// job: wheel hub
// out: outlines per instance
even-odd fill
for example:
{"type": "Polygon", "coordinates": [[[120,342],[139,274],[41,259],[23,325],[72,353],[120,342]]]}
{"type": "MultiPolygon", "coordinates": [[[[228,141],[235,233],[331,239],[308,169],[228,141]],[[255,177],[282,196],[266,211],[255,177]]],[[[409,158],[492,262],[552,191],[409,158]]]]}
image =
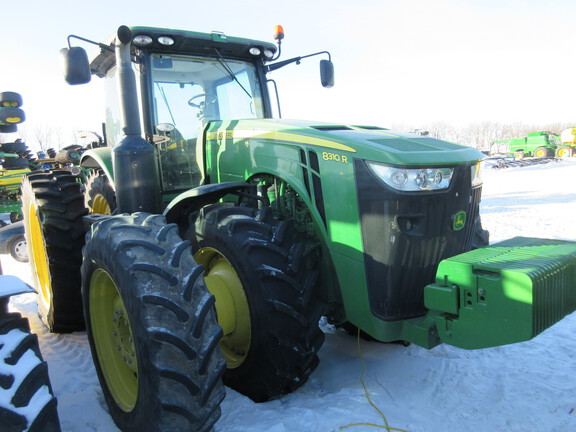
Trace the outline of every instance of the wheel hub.
{"type": "Polygon", "coordinates": [[[231,263],[217,250],[210,248],[204,248],[195,255],[196,261],[204,266],[205,270],[204,280],[210,293],[214,295],[216,302],[216,312],[218,320],[218,324],[222,327],[224,335],[220,344],[222,353],[227,362],[228,369],[238,368],[246,358],[250,347],[251,337],[251,327],[249,305],[241,282],[231,263]]]}
{"type": "Polygon", "coordinates": [[[91,208],[92,213],[109,215],[110,213],[111,215],[111,210],[108,202],[103,195],[97,194],[93,199],[92,210],[91,208]]]}
{"type": "Polygon", "coordinates": [[[15,253],[21,260],[25,260],[28,259],[28,251],[27,242],[24,240],[20,240],[15,244],[14,249],[15,253]]]}
{"type": "Polygon", "coordinates": [[[114,301],[114,309],[112,319],[113,336],[115,340],[116,349],[120,354],[123,360],[129,368],[136,372],[136,354],[129,321],[127,317],[123,302],[118,295],[114,301]]]}
{"type": "Polygon", "coordinates": [[[90,306],[90,326],[98,360],[108,388],[116,403],[124,412],[129,412],[135,407],[138,396],[138,365],[135,345],[127,311],[114,281],[106,271],[100,268],[94,271],[90,280],[89,302],[90,306]]]}

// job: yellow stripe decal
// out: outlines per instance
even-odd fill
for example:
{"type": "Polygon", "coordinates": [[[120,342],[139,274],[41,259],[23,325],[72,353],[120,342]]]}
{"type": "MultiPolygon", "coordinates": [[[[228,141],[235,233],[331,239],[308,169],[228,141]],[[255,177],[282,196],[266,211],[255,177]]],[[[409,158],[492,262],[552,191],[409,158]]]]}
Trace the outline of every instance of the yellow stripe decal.
{"type": "Polygon", "coordinates": [[[207,140],[220,140],[225,138],[238,140],[243,139],[258,139],[279,141],[290,142],[298,144],[305,144],[333,149],[336,150],[351,152],[356,153],[355,149],[347,145],[332,141],[294,133],[273,131],[228,130],[224,131],[218,131],[207,133],[207,140]]]}

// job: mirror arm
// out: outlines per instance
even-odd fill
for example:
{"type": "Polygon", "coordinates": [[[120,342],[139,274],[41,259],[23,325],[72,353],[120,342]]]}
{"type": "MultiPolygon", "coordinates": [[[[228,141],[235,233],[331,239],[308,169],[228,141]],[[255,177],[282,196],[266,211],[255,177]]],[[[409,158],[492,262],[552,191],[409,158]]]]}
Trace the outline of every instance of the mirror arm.
{"type": "Polygon", "coordinates": [[[324,54],[326,54],[328,56],[328,60],[331,61],[331,56],[329,52],[327,51],[323,51],[319,52],[311,54],[304,56],[301,57],[302,59],[305,58],[319,55],[324,54]]]}
{"type": "Polygon", "coordinates": [[[319,52],[303,56],[296,57],[275,63],[265,66],[266,72],[271,72],[287,65],[296,62],[298,65],[302,59],[323,54],[327,54],[330,62],[332,57],[328,51],[319,52]]]}
{"type": "Polygon", "coordinates": [[[91,44],[96,45],[100,48],[107,51],[114,52],[114,47],[93,41],[76,35],[69,35],[67,38],[68,47],[71,48],[71,41],[70,43],[71,38],[74,38],[91,44]]]}

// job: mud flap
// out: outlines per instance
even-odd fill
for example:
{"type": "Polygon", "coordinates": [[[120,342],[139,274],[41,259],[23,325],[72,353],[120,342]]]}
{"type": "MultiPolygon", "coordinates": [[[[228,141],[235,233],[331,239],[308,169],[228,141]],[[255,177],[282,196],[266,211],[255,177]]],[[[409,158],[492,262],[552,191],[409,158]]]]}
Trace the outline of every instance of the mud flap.
{"type": "Polygon", "coordinates": [[[506,241],[447,259],[440,263],[436,276],[436,283],[426,286],[424,293],[426,307],[434,314],[439,338],[445,343],[465,349],[477,349],[497,346],[529,340],[576,310],[576,242],[517,237],[506,241]]]}

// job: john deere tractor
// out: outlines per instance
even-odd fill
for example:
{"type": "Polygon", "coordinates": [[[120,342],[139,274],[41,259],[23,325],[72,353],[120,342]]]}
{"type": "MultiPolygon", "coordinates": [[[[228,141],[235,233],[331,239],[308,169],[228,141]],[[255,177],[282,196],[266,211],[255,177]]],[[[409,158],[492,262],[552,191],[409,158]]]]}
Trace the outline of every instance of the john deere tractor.
{"type": "Polygon", "coordinates": [[[272,114],[277,94],[269,73],[318,54],[323,87],[332,87],[335,75],[329,52],[324,52],[278,61],[283,33],[278,28],[275,44],[212,33],[121,26],[111,44],[97,43],[101,52],[89,63],[85,49],[71,45],[72,35],[62,54],[69,84],[87,83],[93,74],[106,80],[106,147],[84,152],[81,164],[92,172],[84,185],[68,171],[52,170],[29,174],[23,184],[25,225],[43,320],[53,332],[67,332],[86,327],[99,380],[112,417],[122,431],[208,431],[218,419],[225,384],[259,402],[277,398],[302,386],[318,364],[318,352],[325,338],[317,323],[323,315],[333,324],[360,331],[381,342],[405,340],[429,349],[443,342],[472,349],[528,340],[576,309],[576,244],[561,241],[517,239],[489,247],[479,216],[482,152],[426,136],[396,133],[380,127],[274,119],[272,114]]]}

